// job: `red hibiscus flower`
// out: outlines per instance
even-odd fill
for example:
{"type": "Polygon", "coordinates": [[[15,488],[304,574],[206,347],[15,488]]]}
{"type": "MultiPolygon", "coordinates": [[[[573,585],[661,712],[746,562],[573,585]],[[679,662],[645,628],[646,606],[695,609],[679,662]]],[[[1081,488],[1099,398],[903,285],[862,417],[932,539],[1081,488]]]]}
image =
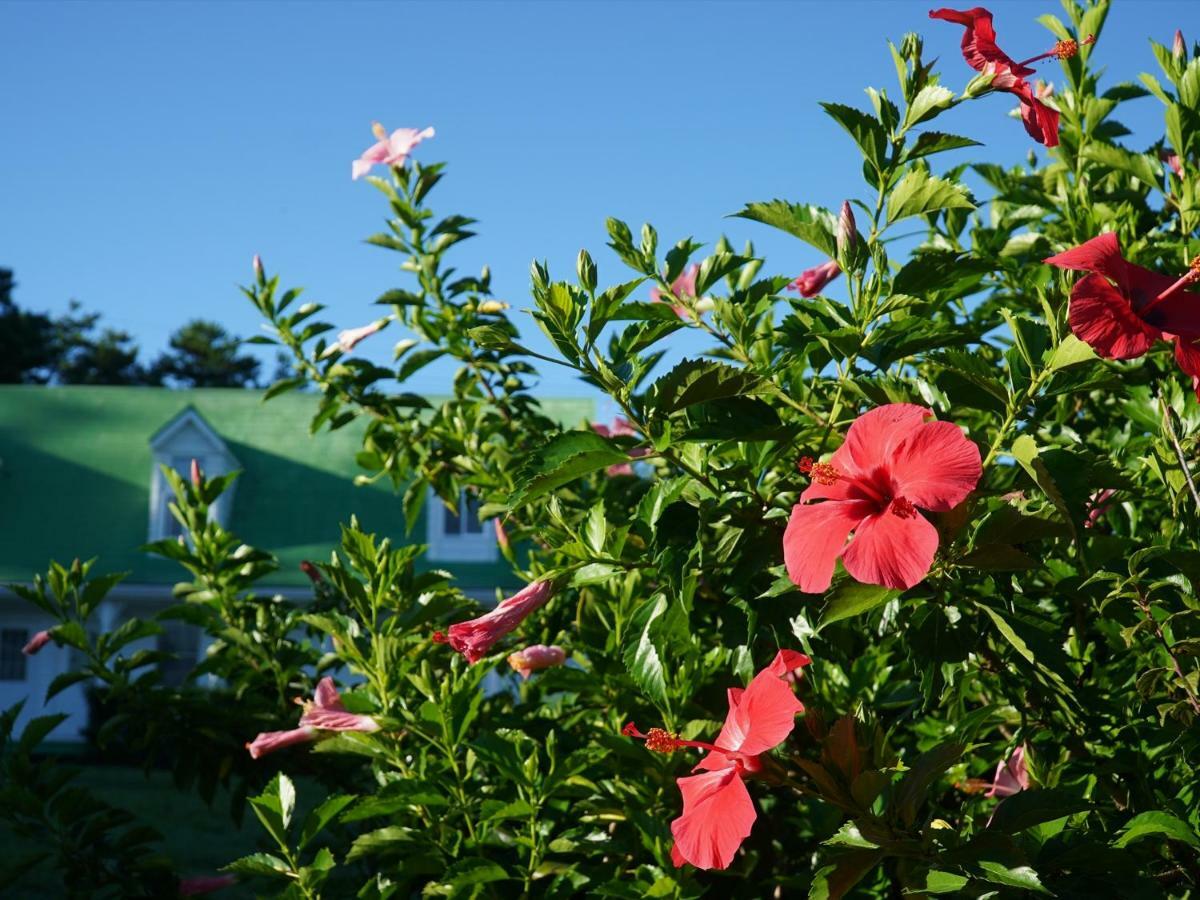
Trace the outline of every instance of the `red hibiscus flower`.
{"type": "Polygon", "coordinates": [[[806,456],[800,467],[813,481],[792,510],[782,546],[789,578],[804,592],[819,593],[829,588],[836,560],[841,557],[846,570],[856,581],[906,590],[923,580],[930,568],[938,546],[938,531],[917,509],[946,512],[964,500],[983,475],[979,450],[953,422],[933,421],[931,410],[911,404],[887,404],[863,414],[849,428],[844,442],[827,463],[815,463],[806,456]]]}
{"type": "Polygon", "coordinates": [[[1196,382],[1200,375],[1200,295],[1183,289],[1200,277],[1200,258],[1193,260],[1190,270],[1178,279],[1154,272],[1131,263],[1123,258],[1116,235],[1108,232],[1066,252],[1050,257],[1044,261],[1060,268],[1088,272],[1072,288],[1069,306],[1069,321],[1072,332],[1107,359],[1129,359],[1143,355],[1159,340],[1175,341],[1175,359],[1180,368],[1196,382]]]}
{"type": "MultiPolygon", "coordinates": [[[[963,25],[966,30],[961,44],[963,56],[969,66],[980,72],[990,72],[993,76],[992,89],[1013,93],[1019,99],[1022,121],[1031,137],[1049,148],[1058,145],[1059,113],[1040,100],[1034,90],[1025,79],[1036,72],[1030,64],[1046,58],[1070,58],[1078,52],[1079,43],[1073,40],[1058,41],[1050,51],[1020,62],[1015,61],[997,47],[991,12],[981,6],[962,11],[945,8],[930,11],[929,16],[963,25]]],[[[1095,39],[1090,36],[1082,43],[1091,44],[1095,39]]]]}
{"type": "Polygon", "coordinates": [[[493,609],[480,617],[450,626],[446,633],[439,631],[434,633],[433,640],[438,643],[446,643],[466,658],[469,664],[474,664],[487,655],[492,646],[519,626],[528,615],[546,603],[553,596],[554,588],[553,582],[539,581],[531,584],[513,596],[505,599],[493,609]]]}
{"type": "Polygon", "coordinates": [[[624,727],[623,734],[645,740],[650,751],[665,752],[691,747],[710,751],[693,770],[703,773],[676,779],[683,797],[683,813],[670,825],[675,841],[671,856],[677,867],[686,862],[702,869],[727,869],[743,840],[747,837],[757,816],[744,780],[762,771],[761,755],[782,743],[793,730],[795,715],[803,711],[803,704],[796,698],[784,676],[812,662],[806,654],[782,649],[768,667],[758,673],[746,689],[732,688],[728,691],[729,711],[724,725],[714,743],[683,740],[657,727],[643,735],[632,722],[624,727]]]}

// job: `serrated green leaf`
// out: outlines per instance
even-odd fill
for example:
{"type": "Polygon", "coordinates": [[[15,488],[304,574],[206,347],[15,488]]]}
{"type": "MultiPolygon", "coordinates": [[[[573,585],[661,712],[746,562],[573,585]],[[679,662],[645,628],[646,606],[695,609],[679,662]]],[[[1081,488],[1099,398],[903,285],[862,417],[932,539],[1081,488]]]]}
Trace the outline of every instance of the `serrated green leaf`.
{"type": "Polygon", "coordinates": [[[945,209],[974,209],[975,205],[970,199],[966,188],[959,184],[931,175],[920,168],[913,168],[896,184],[889,196],[887,210],[887,224],[892,224],[905,218],[921,215],[945,209]]]}

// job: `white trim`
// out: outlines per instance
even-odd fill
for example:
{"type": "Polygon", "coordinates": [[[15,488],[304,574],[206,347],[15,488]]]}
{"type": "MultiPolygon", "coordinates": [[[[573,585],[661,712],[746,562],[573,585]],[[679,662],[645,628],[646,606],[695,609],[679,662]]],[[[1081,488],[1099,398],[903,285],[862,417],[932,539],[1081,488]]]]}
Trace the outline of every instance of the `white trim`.
{"type": "Polygon", "coordinates": [[[490,522],[480,523],[469,510],[465,515],[461,511],[469,509],[465,490],[459,495],[459,527],[457,533],[446,532],[446,518],[453,515],[446,505],[433,491],[429,490],[426,501],[426,533],[429,559],[433,561],[492,563],[498,559],[498,550],[494,528],[490,522]]]}

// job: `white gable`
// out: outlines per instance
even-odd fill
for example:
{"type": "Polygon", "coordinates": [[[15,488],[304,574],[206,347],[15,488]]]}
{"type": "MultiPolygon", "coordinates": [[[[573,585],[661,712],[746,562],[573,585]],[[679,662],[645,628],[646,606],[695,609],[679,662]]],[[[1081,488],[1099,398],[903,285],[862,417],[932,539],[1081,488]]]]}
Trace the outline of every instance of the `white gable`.
{"type": "MultiPolygon", "coordinates": [[[[188,407],[171,420],[150,438],[153,465],[150,474],[149,539],[156,540],[176,535],[181,530],[168,509],[174,494],[161,470],[162,465],[175,470],[187,479],[191,462],[195,459],[207,477],[228,473],[241,467],[223,440],[194,408],[188,407]]],[[[221,496],[210,512],[221,525],[227,525],[233,502],[234,485],[221,496]]]]}

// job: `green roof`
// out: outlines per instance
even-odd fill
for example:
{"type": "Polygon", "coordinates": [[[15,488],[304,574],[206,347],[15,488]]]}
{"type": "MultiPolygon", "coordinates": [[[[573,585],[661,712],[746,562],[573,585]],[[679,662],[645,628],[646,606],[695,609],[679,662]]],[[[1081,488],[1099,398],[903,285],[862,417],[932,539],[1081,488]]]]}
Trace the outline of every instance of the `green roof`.
{"type": "MultiPolygon", "coordinates": [[[[400,499],[387,484],[353,485],[364,422],[354,423],[334,432],[308,433],[318,397],[293,392],[263,403],[262,392],[237,389],[174,390],[138,387],[52,387],[0,385],[0,582],[28,582],[52,560],[99,557],[96,571],[129,571],[131,584],[171,584],[183,579],[181,567],[139,551],[148,538],[150,485],[154,464],[149,441],[161,428],[191,406],[224,442],[241,467],[228,527],[243,540],[278,556],[281,570],[267,580],[273,586],[307,584],[297,565],[304,559],[327,559],[339,540],[339,525],[355,514],[364,529],[400,542],[424,542],[424,522],[406,536],[400,499]]],[[[505,562],[493,563],[437,563],[455,574],[461,587],[485,587],[512,582],[505,562]]],[[[593,412],[589,399],[544,399],[546,414],[574,426],[593,412]]]]}

